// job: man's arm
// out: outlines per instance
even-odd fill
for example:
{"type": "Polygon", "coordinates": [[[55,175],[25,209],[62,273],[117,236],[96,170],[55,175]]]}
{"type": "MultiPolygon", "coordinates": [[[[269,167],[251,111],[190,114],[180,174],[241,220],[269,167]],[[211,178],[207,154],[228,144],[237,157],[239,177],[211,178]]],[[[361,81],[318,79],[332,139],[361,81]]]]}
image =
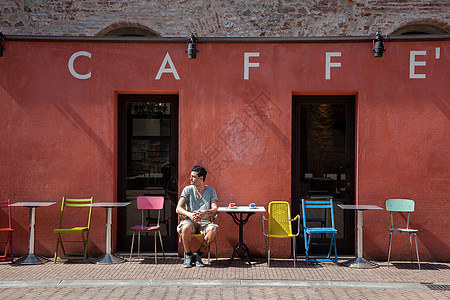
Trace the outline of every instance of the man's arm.
{"type": "Polygon", "coordinates": [[[211,216],[209,217],[214,217],[217,213],[218,208],[217,204],[217,200],[216,199],[212,200],[211,201],[211,208],[207,210],[198,211],[201,213],[200,218],[201,219],[206,215],[211,216]]]}
{"type": "Polygon", "coordinates": [[[186,210],[187,204],[187,199],[183,196],[181,196],[178,202],[176,210],[176,213],[192,219],[194,218],[194,214],[193,213],[186,210]]]}

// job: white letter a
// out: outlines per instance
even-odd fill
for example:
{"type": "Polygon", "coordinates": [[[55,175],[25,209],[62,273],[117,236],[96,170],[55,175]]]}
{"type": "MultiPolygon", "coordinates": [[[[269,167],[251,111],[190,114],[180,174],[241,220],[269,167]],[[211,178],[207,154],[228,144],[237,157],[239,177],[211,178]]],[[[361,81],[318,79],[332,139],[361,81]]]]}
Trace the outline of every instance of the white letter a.
{"type": "Polygon", "coordinates": [[[156,80],[160,80],[162,74],[165,73],[172,73],[174,76],[176,80],[180,80],[180,78],[172,61],[170,56],[168,52],[167,53],[156,76],[155,78],[156,80]],[[170,68],[165,68],[165,67],[167,64],[168,62],[170,66],[170,68]]]}

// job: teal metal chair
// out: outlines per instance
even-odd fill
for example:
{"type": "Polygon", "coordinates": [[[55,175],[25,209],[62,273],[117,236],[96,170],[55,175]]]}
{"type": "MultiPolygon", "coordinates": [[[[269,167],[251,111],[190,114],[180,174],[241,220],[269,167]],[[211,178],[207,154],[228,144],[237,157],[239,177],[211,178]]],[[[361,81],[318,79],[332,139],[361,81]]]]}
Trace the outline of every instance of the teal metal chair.
{"type": "Polygon", "coordinates": [[[335,226],[333,204],[333,199],[325,200],[308,200],[302,199],[302,215],[303,227],[305,243],[305,247],[306,263],[309,264],[309,262],[323,262],[328,261],[333,262],[337,264],[337,260],[336,237],[337,230],[335,226]],[[330,210],[331,216],[331,227],[312,227],[308,226],[307,222],[308,220],[306,211],[311,209],[323,209],[330,210]],[[313,245],[311,238],[313,234],[331,234],[330,244],[329,249],[327,256],[310,256],[311,245],[313,245]],[[334,246],[334,259],[331,258],[331,254],[334,246]]]}
{"type": "Polygon", "coordinates": [[[410,249],[411,259],[413,263],[412,237],[412,233],[414,235],[418,267],[420,271],[420,263],[418,250],[417,243],[417,234],[418,230],[409,228],[410,214],[412,212],[414,212],[415,206],[415,201],[408,199],[387,199],[386,202],[386,210],[390,212],[391,228],[388,228],[389,234],[389,242],[388,255],[387,266],[389,267],[390,256],[391,252],[392,236],[393,232],[408,233],[410,238],[410,249]],[[406,224],[406,228],[395,228],[393,220],[393,212],[403,213],[408,212],[406,224]]]}

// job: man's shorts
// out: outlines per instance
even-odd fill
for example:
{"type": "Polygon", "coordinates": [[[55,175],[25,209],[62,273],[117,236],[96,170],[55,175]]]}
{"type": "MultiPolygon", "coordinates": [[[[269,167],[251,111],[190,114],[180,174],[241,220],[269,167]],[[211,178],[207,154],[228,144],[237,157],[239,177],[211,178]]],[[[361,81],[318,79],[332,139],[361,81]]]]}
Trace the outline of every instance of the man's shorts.
{"type": "Polygon", "coordinates": [[[193,234],[197,234],[199,233],[203,235],[206,235],[206,229],[208,226],[212,226],[216,227],[218,233],[218,228],[220,227],[216,224],[209,221],[207,221],[193,222],[192,220],[188,220],[186,219],[184,220],[183,220],[178,224],[177,229],[178,234],[181,234],[181,231],[184,224],[192,224],[193,226],[193,234]]]}

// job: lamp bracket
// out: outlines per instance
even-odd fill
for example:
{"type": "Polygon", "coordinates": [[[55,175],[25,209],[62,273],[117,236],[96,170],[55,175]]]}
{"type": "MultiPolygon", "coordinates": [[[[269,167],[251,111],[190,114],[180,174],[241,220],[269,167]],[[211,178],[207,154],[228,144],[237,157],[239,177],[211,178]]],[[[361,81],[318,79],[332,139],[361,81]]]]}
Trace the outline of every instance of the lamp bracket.
{"type": "Polygon", "coordinates": [[[6,36],[1,32],[0,33],[0,57],[4,56],[3,55],[3,51],[6,50],[5,45],[6,36]]]}

